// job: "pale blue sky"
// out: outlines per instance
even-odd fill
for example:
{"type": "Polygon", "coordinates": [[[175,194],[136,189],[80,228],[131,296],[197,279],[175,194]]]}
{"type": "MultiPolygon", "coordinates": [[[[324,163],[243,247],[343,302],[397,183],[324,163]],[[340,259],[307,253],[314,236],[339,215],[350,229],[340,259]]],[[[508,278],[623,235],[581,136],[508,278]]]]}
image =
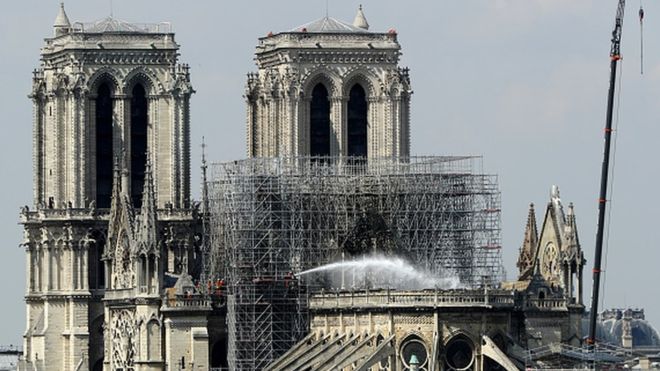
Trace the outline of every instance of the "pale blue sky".
{"type": "MultiPolygon", "coordinates": [[[[414,92],[412,104],[412,153],[417,154],[483,154],[485,171],[500,174],[504,258],[510,279],[516,276],[515,264],[530,201],[544,211],[551,185],[559,184],[564,202],[574,201],[581,241],[591,272],[609,65],[610,36],[617,0],[439,0],[417,1],[373,0],[330,0],[329,13],[334,17],[351,22],[360,1],[373,31],[397,28],[403,49],[402,64],[410,67],[414,92]]],[[[191,64],[193,83],[197,91],[192,103],[193,180],[199,179],[198,162],[201,136],[207,137],[209,159],[225,161],[245,157],[245,131],[243,94],[246,73],[255,70],[253,55],[256,39],[270,32],[286,30],[325,15],[325,0],[246,1],[114,0],[114,16],[132,22],[172,21],[181,47],[182,61],[191,64]]],[[[660,146],[660,67],[660,3],[646,1],[645,48],[645,76],[639,75],[639,0],[628,3],[623,42],[623,76],[610,243],[606,276],[605,306],[643,306],[652,322],[660,325],[660,279],[657,216],[660,146]]],[[[0,193],[0,233],[3,253],[0,265],[3,299],[0,321],[0,344],[18,343],[24,330],[24,251],[18,246],[23,234],[17,223],[19,206],[32,203],[31,126],[32,107],[27,97],[31,86],[31,71],[37,66],[44,37],[50,37],[59,2],[53,0],[4,1],[0,15],[0,98],[3,134],[0,138],[0,172],[5,180],[0,193]]],[[[71,20],[92,21],[109,15],[109,0],[68,0],[65,7],[71,20]]],[[[591,286],[591,273],[587,273],[584,284],[591,286]]],[[[194,181],[195,197],[200,194],[194,181]]]]}

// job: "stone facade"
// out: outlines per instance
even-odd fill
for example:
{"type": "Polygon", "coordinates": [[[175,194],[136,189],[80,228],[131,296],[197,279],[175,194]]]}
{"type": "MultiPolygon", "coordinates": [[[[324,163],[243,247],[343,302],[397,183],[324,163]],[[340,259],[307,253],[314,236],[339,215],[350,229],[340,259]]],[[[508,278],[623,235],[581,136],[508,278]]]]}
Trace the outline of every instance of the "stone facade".
{"type": "Polygon", "coordinates": [[[311,322],[309,335],[285,355],[270,366],[269,370],[285,370],[302,369],[314,365],[322,369],[345,370],[365,370],[369,369],[388,370],[414,370],[411,360],[413,354],[418,362],[416,370],[516,370],[524,366],[525,348],[551,344],[579,336],[578,329],[573,324],[574,314],[582,312],[582,307],[573,304],[566,298],[537,300],[535,291],[491,290],[434,290],[406,291],[382,290],[332,293],[315,295],[310,299],[311,322]],[[544,335],[537,344],[535,337],[540,330],[544,335]]]}
{"type": "Polygon", "coordinates": [[[260,38],[256,51],[257,73],[249,74],[245,96],[247,103],[247,145],[249,157],[344,156],[390,157],[407,157],[410,153],[410,97],[412,93],[408,69],[399,67],[400,47],[395,29],[385,33],[370,32],[361,9],[353,25],[326,17],[290,30],[260,38]],[[313,121],[318,117],[317,110],[325,112],[320,114],[325,124],[320,133],[315,131],[313,121]],[[314,104],[318,85],[323,86],[320,107],[314,104]],[[364,110],[353,106],[358,99],[364,102],[364,110]],[[317,140],[323,140],[322,149],[315,149],[317,140]],[[359,125],[366,125],[364,133],[359,125]],[[356,85],[361,90],[356,96],[356,85]]]}
{"type": "Polygon", "coordinates": [[[569,204],[567,213],[564,209],[557,186],[553,186],[539,235],[537,231],[536,219],[534,205],[530,205],[529,215],[525,231],[524,241],[520,251],[518,262],[519,274],[518,283],[530,283],[535,275],[541,276],[546,283],[550,285],[553,291],[560,291],[578,304],[583,304],[583,267],[587,263],[580,245],[573,203],[569,204]]]}
{"type": "MultiPolygon", "coordinates": [[[[236,332],[239,316],[224,313],[225,282],[219,277],[210,277],[202,259],[208,248],[201,224],[208,216],[206,193],[203,211],[190,200],[190,98],[193,93],[188,66],[178,63],[178,45],[168,24],[136,25],[109,18],[90,24],[70,23],[62,5],[54,26],[54,36],[46,39],[30,96],[34,106],[34,206],[21,210],[27,275],[26,296],[27,324],[21,370],[161,370],[221,368],[254,369],[262,367],[236,366],[242,333],[236,332]]],[[[555,342],[580,343],[579,318],[582,313],[582,256],[571,206],[566,216],[557,195],[550,202],[540,237],[532,212],[520,260],[521,274],[518,281],[502,285],[508,290],[492,289],[474,290],[321,294],[311,299],[311,334],[270,368],[276,370],[316,360],[334,369],[360,369],[380,363],[379,369],[466,369],[515,368],[507,359],[516,346],[533,347],[555,342]]],[[[399,67],[400,47],[395,29],[382,33],[371,32],[361,8],[352,25],[328,17],[259,40],[256,55],[258,73],[248,75],[246,94],[248,157],[352,157],[345,163],[359,167],[371,157],[410,161],[410,80],[407,69],[399,67]]],[[[284,352],[275,340],[256,334],[261,346],[275,349],[262,363],[284,352]]],[[[270,291],[270,296],[289,291],[293,275],[287,273],[283,291],[270,291]]],[[[272,309],[259,298],[257,304],[272,309]]],[[[230,294],[228,301],[242,299],[230,294]]]]}
{"type": "MultiPolygon", "coordinates": [[[[41,52],[42,65],[34,73],[31,97],[34,107],[33,132],[34,204],[43,208],[83,208],[100,207],[97,195],[102,177],[111,178],[113,174],[98,174],[100,149],[97,135],[99,115],[99,93],[102,86],[109,88],[112,111],[112,127],[105,140],[111,144],[110,162],[124,151],[129,172],[135,168],[133,162],[145,153],[133,153],[132,135],[136,134],[131,122],[134,117],[131,108],[136,86],[144,88],[147,110],[146,139],[153,168],[159,208],[170,204],[176,209],[190,207],[189,99],[192,93],[188,66],[177,63],[178,46],[171,31],[164,25],[144,25],[142,29],[137,26],[109,18],[90,24],[77,24],[55,27],[55,37],[48,38],[41,52]]],[[[64,13],[58,19],[68,19],[64,13]]],[[[109,193],[110,189],[106,186],[104,192],[109,193]]],[[[129,176],[129,183],[136,178],[129,176]]]]}
{"type": "Polygon", "coordinates": [[[21,213],[26,254],[27,283],[26,288],[27,327],[24,337],[24,357],[21,370],[166,370],[182,364],[188,368],[207,369],[209,360],[206,321],[211,308],[209,301],[201,300],[188,275],[199,275],[201,216],[190,200],[189,101],[192,92],[188,67],[177,63],[178,46],[168,25],[136,25],[109,18],[90,24],[70,23],[62,5],[55,23],[53,37],[47,39],[41,53],[41,65],[34,73],[31,97],[34,105],[34,210],[25,205],[21,213]]]}
{"type": "Polygon", "coordinates": [[[582,346],[582,318],[584,314],[582,299],[582,268],[585,262],[579,242],[573,204],[565,215],[558,188],[553,186],[540,235],[537,230],[535,211],[531,205],[518,264],[520,271],[517,281],[503,282],[495,288],[460,290],[428,290],[408,291],[380,290],[315,294],[310,300],[310,333],[288,352],[270,365],[268,369],[281,371],[317,367],[336,370],[440,370],[519,370],[531,364],[542,364],[552,357],[564,357],[560,349],[582,346]]]}

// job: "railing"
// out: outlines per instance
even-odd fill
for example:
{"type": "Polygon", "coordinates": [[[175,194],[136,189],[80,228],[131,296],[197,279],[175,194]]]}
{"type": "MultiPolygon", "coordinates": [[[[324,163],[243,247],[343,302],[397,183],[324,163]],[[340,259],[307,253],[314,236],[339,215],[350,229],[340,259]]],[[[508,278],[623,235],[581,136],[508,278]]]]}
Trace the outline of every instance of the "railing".
{"type": "Polygon", "coordinates": [[[595,350],[588,348],[583,348],[560,343],[553,343],[534,349],[529,349],[526,353],[524,361],[528,363],[550,356],[561,355],[575,360],[593,362],[593,361],[602,362],[617,362],[622,360],[625,353],[625,349],[605,344],[598,344],[595,350]]]}
{"type": "Polygon", "coordinates": [[[567,300],[562,298],[546,298],[544,299],[527,299],[525,307],[528,308],[551,309],[563,310],[567,310],[567,300]]]}
{"type": "Polygon", "coordinates": [[[22,355],[23,353],[22,346],[8,345],[3,345],[1,346],[0,347],[0,355],[22,355]]]}
{"type": "Polygon", "coordinates": [[[205,298],[200,296],[194,296],[179,295],[172,297],[168,297],[164,300],[163,304],[165,308],[172,308],[170,309],[179,308],[191,309],[196,308],[207,309],[211,309],[211,302],[205,298]]]}
{"type": "MultiPolygon", "coordinates": [[[[67,207],[59,208],[39,208],[36,210],[32,210],[27,207],[22,207],[20,214],[21,222],[25,222],[45,220],[72,219],[84,219],[88,220],[93,219],[108,219],[111,209],[107,208],[96,209],[98,208],[71,208],[67,207]]],[[[159,218],[163,220],[169,220],[190,219],[195,211],[192,209],[174,209],[167,207],[158,209],[159,218]]]]}
{"type": "Polygon", "coordinates": [[[514,295],[509,292],[490,292],[462,290],[450,291],[406,292],[373,292],[363,291],[346,293],[342,292],[334,294],[322,294],[313,296],[310,300],[310,309],[326,309],[342,307],[418,307],[422,306],[435,307],[493,306],[512,307],[515,303],[514,295]]]}
{"type": "Polygon", "coordinates": [[[102,219],[109,216],[109,209],[70,208],[40,208],[36,211],[30,210],[25,206],[21,211],[21,222],[27,222],[48,219],[93,219],[98,217],[102,219]]]}

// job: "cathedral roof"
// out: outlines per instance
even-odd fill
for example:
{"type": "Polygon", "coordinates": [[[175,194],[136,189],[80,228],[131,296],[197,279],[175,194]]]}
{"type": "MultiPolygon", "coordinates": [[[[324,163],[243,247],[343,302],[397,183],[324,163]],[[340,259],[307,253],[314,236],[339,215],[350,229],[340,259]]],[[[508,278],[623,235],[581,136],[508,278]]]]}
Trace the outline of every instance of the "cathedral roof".
{"type": "Polygon", "coordinates": [[[90,33],[120,32],[137,33],[148,33],[151,31],[142,25],[135,24],[127,22],[111,17],[107,17],[97,21],[90,24],[85,25],[84,31],[90,33]]]}
{"type": "Polygon", "coordinates": [[[327,16],[299,26],[289,31],[290,32],[326,33],[366,33],[370,32],[366,28],[357,27],[351,24],[327,16]]]}

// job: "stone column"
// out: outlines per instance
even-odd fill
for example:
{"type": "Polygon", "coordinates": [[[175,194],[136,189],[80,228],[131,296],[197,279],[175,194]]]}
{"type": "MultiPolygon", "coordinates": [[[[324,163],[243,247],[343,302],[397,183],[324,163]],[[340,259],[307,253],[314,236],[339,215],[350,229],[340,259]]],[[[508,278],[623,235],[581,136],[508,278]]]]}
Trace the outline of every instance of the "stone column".
{"type": "Polygon", "coordinates": [[[302,156],[310,156],[310,114],[311,96],[309,97],[305,97],[300,99],[299,104],[299,119],[297,123],[299,132],[299,143],[297,155],[302,156]]]}
{"type": "Polygon", "coordinates": [[[113,127],[113,154],[123,156],[130,158],[130,154],[126,145],[126,127],[125,118],[125,103],[126,97],[122,95],[113,96],[113,121],[112,125],[113,127]]]}
{"type": "Polygon", "coordinates": [[[329,98],[330,100],[330,118],[331,122],[330,153],[331,156],[346,156],[347,136],[347,122],[346,118],[347,102],[348,98],[343,96],[333,96],[329,98]]]}
{"type": "Polygon", "coordinates": [[[183,118],[181,135],[180,139],[181,147],[181,167],[180,171],[181,185],[181,207],[188,208],[190,201],[190,124],[190,94],[184,94],[183,112],[184,118],[183,118]]]}
{"type": "Polygon", "coordinates": [[[277,95],[273,95],[271,99],[269,107],[270,107],[269,111],[270,113],[269,118],[271,130],[270,133],[270,142],[268,154],[269,157],[273,157],[278,156],[280,150],[280,146],[281,126],[280,128],[281,122],[279,119],[279,111],[280,99],[277,95]]]}
{"type": "Polygon", "coordinates": [[[42,100],[37,96],[33,96],[33,141],[32,145],[33,151],[33,171],[34,177],[33,194],[34,206],[37,207],[40,203],[45,201],[43,198],[43,164],[42,151],[43,129],[43,105],[42,100]]]}
{"type": "Polygon", "coordinates": [[[41,270],[42,268],[42,260],[41,256],[42,252],[40,244],[35,244],[34,254],[33,259],[34,265],[33,263],[34,283],[34,292],[41,292],[42,288],[41,279],[42,281],[42,274],[41,270]]]}
{"type": "Polygon", "coordinates": [[[294,156],[298,155],[298,143],[299,129],[297,124],[298,120],[298,105],[299,101],[292,95],[288,99],[288,110],[287,115],[286,122],[288,126],[288,132],[289,134],[287,151],[289,156],[294,156]]]}
{"type": "Polygon", "coordinates": [[[403,147],[400,155],[406,157],[410,157],[410,97],[407,93],[403,98],[402,105],[403,114],[402,115],[402,127],[403,147]]]}
{"type": "Polygon", "coordinates": [[[69,242],[68,246],[69,270],[69,280],[70,290],[73,291],[78,289],[79,279],[79,272],[80,268],[78,265],[78,256],[76,249],[69,242]]]}
{"type": "Polygon", "coordinates": [[[579,304],[583,304],[583,266],[579,263],[578,262],[577,271],[577,299],[577,303],[579,304]]]}
{"type": "Polygon", "coordinates": [[[179,96],[173,96],[172,105],[172,115],[170,135],[169,141],[170,145],[170,154],[169,152],[170,160],[170,201],[176,209],[178,208],[179,180],[178,172],[179,166],[179,155],[178,140],[179,130],[181,123],[181,101],[179,96]]]}
{"type": "Polygon", "coordinates": [[[104,281],[105,279],[105,287],[106,289],[110,289],[114,288],[114,286],[112,280],[113,276],[112,271],[112,267],[111,260],[107,258],[104,262],[105,268],[105,273],[104,271],[105,276],[104,281]]]}
{"type": "Polygon", "coordinates": [[[401,135],[401,96],[391,97],[392,101],[391,124],[392,136],[392,140],[389,155],[398,157],[400,155],[401,135]]]}
{"type": "Polygon", "coordinates": [[[150,273],[151,272],[150,261],[148,254],[144,257],[145,261],[145,269],[142,273],[144,276],[144,283],[146,287],[146,289],[145,293],[147,294],[151,294],[152,292],[152,282],[153,280],[150,273]]]}
{"type": "Polygon", "coordinates": [[[32,247],[30,244],[26,244],[26,267],[27,295],[31,294],[34,290],[33,275],[33,267],[37,266],[33,264],[32,253],[32,247]]]}
{"type": "Polygon", "coordinates": [[[378,97],[370,96],[367,99],[368,108],[367,109],[367,116],[368,120],[367,127],[367,158],[379,157],[380,139],[382,129],[377,116],[378,110],[378,97]]]}
{"type": "Polygon", "coordinates": [[[51,247],[49,242],[43,242],[44,254],[44,268],[45,274],[44,291],[50,291],[52,288],[52,279],[51,256],[51,247]]]}
{"type": "Polygon", "coordinates": [[[39,243],[34,243],[31,256],[32,268],[32,278],[33,282],[32,291],[35,292],[41,292],[41,284],[40,282],[41,278],[41,274],[40,270],[42,265],[40,257],[40,252],[39,243]]]}
{"type": "MultiPolygon", "coordinates": [[[[156,96],[148,96],[148,110],[147,145],[149,157],[151,161],[152,171],[155,180],[159,179],[156,175],[158,170],[157,171],[158,164],[156,160],[158,157],[158,120],[159,98],[156,96]]],[[[158,187],[156,184],[155,189],[158,193],[158,187]]]]}
{"type": "MultiPolygon", "coordinates": [[[[90,244],[81,244],[78,256],[80,269],[79,275],[80,279],[79,285],[79,289],[84,290],[89,290],[88,276],[89,272],[88,271],[88,264],[89,248],[90,244]]],[[[97,279],[98,282],[98,276],[97,279]]]]}
{"type": "Polygon", "coordinates": [[[165,360],[166,364],[171,365],[176,365],[176,360],[173,354],[176,347],[172,341],[172,334],[176,333],[173,327],[173,322],[170,318],[164,319],[165,332],[164,330],[165,336],[165,360]]]}
{"type": "Polygon", "coordinates": [[[152,293],[158,294],[160,292],[159,277],[160,277],[159,270],[159,259],[156,255],[154,261],[153,273],[151,277],[153,290],[152,293]]]}
{"type": "Polygon", "coordinates": [[[254,147],[254,127],[255,123],[254,116],[255,109],[254,108],[254,102],[248,97],[246,97],[246,139],[247,157],[253,157],[255,148],[254,147]]]}
{"type": "Polygon", "coordinates": [[[72,91],[68,91],[65,100],[66,112],[64,125],[67,137],[63,151],[66,155],[67,159],[65,167],[65,193],[66,195],[64,200],[67,204],[71,203],[72,207],[78,207],[78,188],[79,178],[78,165],[80,157],[79,151],[79,147],[77,142],[79,137],[77,122],[78,114],[78,100],[72,91]]]}
{"type": "Polygon", "coordinates": [[[89,207],[89,203],[97,198],[96,191],[96,102],[95,97],[89,96],[87,103],[87,109],[89,121],[86,125],[85,135],[85,142],[87,145],[85,153],[87,155],[84,163],[85,169],[85,176],[84,186],[86,187],[87,207],[89,207]]]}
{"type": "Polygon", "coordinates": [[[75,181],[74,186],[76,190],[76,197],[74,201],[74,207],[82,208],[87,207],[89,195],[87,194],[85,184],[87,183],[86,170],[89,154],[87,150],[87,138],[88,134],[86,128],[86,98],[80,93],[76,100],[76,119],[74,123],[77,132],[74,135],[74,140],[76,144],[76,165],[74,169],[74,173],[75,181]]]}

